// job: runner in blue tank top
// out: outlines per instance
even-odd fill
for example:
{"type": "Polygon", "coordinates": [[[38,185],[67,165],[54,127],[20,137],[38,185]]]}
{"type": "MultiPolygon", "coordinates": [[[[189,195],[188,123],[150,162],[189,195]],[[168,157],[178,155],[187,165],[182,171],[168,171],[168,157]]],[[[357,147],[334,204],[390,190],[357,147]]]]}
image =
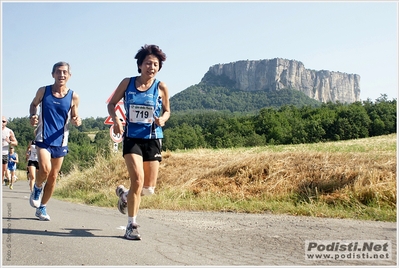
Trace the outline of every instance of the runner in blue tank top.
{"type": "Polygon", "coordinates": [[[59,62],[53,65],[52,74],[55,84],[39,88],[35,96],[30,105],[30,122],[32,126],[37,126],[35,142],[38,157],[39,167],[35,183],[30,198],[30,205],[36,208],[36,216],[41,220],[50,220],[50,216],[47,213],[46,206],[54,191],[57,177],[62,166],[63,160],[68,151],[68,136],[69,132],[68,127],[70,122],[76,126],[81,126],[81,119],[78,115],[79,95],[67,87],[67,82],[71,76],[69,63],[63,62],[59,62]],[[37,109],[40,104],[40,114],[37,115],[37,109]],[[43,185],[46,180],[46,182],[43,190],[43,185]]]}
{"type": "Polygon", "coordinates": [[[17,153],[15,152],[14,147],[9,147],[8,162],[7,168],[9,172],[7,172],[7,176],[11,176],[9,177],[8,178],[9,183],[9,187],[12,191],[13,187],[13,183],[15,182],[16,172],[17,163],[19,162],[19,158],[17,153]]]}
{"type": "Polygon", "coordinates": [[[124,94],[124,104],[126,113],[126,117],[129,123],[127,124],[125,136],[128,137],[146,139],[158,139],[163,138],[163,134],[161,126],[155,124],[155,118],[159,118],[162,106],[162,99],[159,95],[159,91],[158,89],[160,81],[155,79],[150,87],[146,91],[141,91],[136,88],[136,81],[137,77],[132,77],[124,94]]]}
{"type": "Polygon", "coordinates": [[[136,220],[142,195],[150,195],[154,193],[158,175],[159,165],[162,159],[162,142],[163,135],[162,128],[170,116],[170,109],[168,88],[164,82],[158,81],[155,77],[162,67],[162,63],[166,60],[166,56],[158,46],[154,45],[145,45],[140,49],[136,55],[139,76],[126,78],[121,81],[107,106],[108,112],[114,123],[114,133],[123,135],[123,155],[130,178],[130,190],[126,189],[123,185],[119,185],[116,190],[116,194],[119,196],[118,207],[119,211],[124,214],[128,213],[128,221],[124,238],[132,240],[141,240],[136,220]],[[115,111],[116,106],[122,98],[124,101],[126,116],[126,124],[124,128],[115,111]]]}

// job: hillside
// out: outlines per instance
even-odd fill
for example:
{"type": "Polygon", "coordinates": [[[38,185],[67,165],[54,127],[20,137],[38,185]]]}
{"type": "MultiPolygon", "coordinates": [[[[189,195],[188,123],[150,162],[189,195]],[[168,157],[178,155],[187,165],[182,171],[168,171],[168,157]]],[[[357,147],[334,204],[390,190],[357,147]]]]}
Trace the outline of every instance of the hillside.
{"type": "Polygon", "coordinates": [[[253,113],[258,111],[263,108],[270,107],[278,108],[285,105],[293,105],[299,107],[306,105],[319,106],[321,103],[308,97],[303,93],[295,90],[287,89],[276,91],[241,91],[236,89],[232,89],[224,86],[210,86],[205,83],[201,83],[190,87],[183,91],[171,97],[170,102],[172,111],[208,110],[225,111],[245,113],[253,113]]]}

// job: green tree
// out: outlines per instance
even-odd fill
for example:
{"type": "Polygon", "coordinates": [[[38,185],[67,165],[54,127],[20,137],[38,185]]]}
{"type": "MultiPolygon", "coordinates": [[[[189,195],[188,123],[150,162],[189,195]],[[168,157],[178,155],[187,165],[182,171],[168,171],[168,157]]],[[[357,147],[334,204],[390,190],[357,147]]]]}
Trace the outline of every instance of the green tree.
{"type": "Polygon", "coordinates": [[[370,135],[373,136],[382,135],[396,132],[397,126],[397,103],[396,99],[391,101],[387,100],[387,96],[383,94],[377,99],[375,103],[374,103],[369,100],[365,101],[363,104],[368,114],[371,121],[369,129],[370,135]]]}
{"type": "Polygon", "coordinates": [[[337,118],[334,124],[335,128],[335,134],[337,139],[343,140],[360,138],[364,138],[369,136],[368,130],[371,121],[365,109],[360,102],[356,102],[349,105],[338,106],[337,113],[337,118]]]}

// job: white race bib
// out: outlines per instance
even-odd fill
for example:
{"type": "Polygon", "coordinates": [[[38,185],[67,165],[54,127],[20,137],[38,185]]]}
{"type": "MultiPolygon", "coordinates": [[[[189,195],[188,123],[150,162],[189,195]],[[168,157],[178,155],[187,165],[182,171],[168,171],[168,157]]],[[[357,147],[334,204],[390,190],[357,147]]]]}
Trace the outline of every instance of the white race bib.
{"type": "Polygon", "coordinates": [[[152,106],[138,105],[131,104],[129,107],[129,122],[134,123],[150,123],[150,125],[153,121],[153,117],[154,111],[152,106]]]}

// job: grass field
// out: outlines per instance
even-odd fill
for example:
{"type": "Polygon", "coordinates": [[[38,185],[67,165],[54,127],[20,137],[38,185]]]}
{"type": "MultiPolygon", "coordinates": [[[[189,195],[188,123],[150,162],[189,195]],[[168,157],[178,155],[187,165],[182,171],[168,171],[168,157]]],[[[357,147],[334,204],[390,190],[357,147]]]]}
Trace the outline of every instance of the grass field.
{"type": "MultiPolygon", "coordinates": [[[[177,210],[194,210],[243,212],[248,213],[281,213],[322,217],[348,218],[385,221],[396,221],[397,185],[396,181],[397,167],[397,135],[392,135],[345,141],[311,144],[289,145],[226,149],[201,149],[164,152],[160,168],[159,177],[155,195],[142,198],[141,208],[177,210]]],[[[130,183],[123,159],[120,152],[114,154],[109,160],[99,156],[93,167],[82,172],[74,171],[60,179],[53,197],[60,199],[99,206],[116,208],[117,198],[114,191],[117,185],[122,184],[129,188],[130,183]]]]}

